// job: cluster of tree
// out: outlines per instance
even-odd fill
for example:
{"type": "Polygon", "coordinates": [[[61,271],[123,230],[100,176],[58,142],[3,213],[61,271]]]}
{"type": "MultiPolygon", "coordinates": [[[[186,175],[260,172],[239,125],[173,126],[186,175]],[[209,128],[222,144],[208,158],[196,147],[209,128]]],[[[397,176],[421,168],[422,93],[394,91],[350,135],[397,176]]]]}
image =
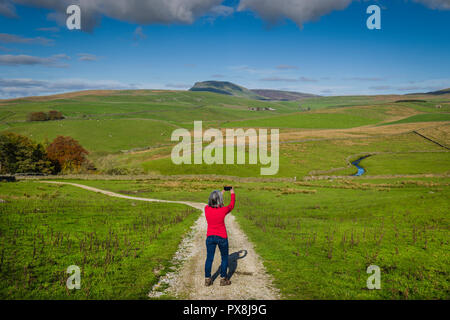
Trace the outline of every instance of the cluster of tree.
{"type": "Polygon", "coordinates": [[[0,173],[4,174],[25,173],[41,173],[48,174],[55,173],[55,164],[47,157],[45,147],[41,144],[36,144],[27,137],[13,133],[6,133],[4,134],[0,134],[0,173]]]}
{"type": "Polygon", "coordinates": [[[299,109],[302,111],[309,111],[312,109],[309,107],[304,107],[301,105],[299,105],[299,109]]]}
{"type": "Polygon", "coordinates": [[[46,146],[42,144],[34,142],[25,136],[13,133],[2,133],[0,136],[0,174],[33,173],[47,174],[68,173],[75,173],[84,170],[95,170],[92,165],[87,159],[88,152],[77,141],[70,137],[59,136],[46,146]]]}
{"type": "Polygon", "coordinates": [[[27,120],[30,121],[40,121],[59,120],[64,119],[64,118],[63,114],[59,111],[52,110],[47,113],[43,112],[32,112],[28,114],[27,120]]]}
{"type": "Polygon", "coordinates": [[[90,153],[82,147],[78,142],[72,138],[68,136],[59,136],[53,140],[53,141],[46,149],[48,158],[57,164],[57,169],[65,173],[75,172],[79,172],[83,169],[88,170],[94,170],[92,163],[90,163],[86,157],[90,153]]]}

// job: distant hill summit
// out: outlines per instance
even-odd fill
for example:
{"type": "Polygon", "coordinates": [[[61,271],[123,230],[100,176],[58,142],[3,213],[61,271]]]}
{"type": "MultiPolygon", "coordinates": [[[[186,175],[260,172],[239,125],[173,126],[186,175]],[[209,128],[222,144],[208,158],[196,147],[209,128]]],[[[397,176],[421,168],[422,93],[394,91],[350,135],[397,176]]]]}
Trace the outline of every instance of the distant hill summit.
{"type": "Polygon", "coordinates": [[[296,92],[288,91],[275,90],[265,89],[251,89],[251,91],[257,94],[266,98],[266,99],[282,101],[293,101],[311,97],[317,97],[317,95],[305,93],[296,92]]]}
{"type": "Polygon", "coordinates": [[[214,81],[205,81],[203,82],[199,82],[195,83],[193,87],[188,91],[195,91],[210,92],[234,96],[251,99],[266,100],[266,98],[260,96],[248,89],[230,82],[214,81]]]}
{"type": "Polygon", "coordinates": [[[450,94],[450,88],[445,88],[447,89],[438,90],[440,91],[427,92],[426,94],[435,95],[437,95],[450,94]]]}
{"type": "Polygon", "coordinates": [[[404,95],[441,95],[450,94],[450,88],[445,88],[447,89],[442,89],[437,91],[425,92],[418,92],[406,94],[404,95]]]}
{"type": "Polygon", "coordinates": [[[211,92],[221,94],[228,95],[250,99],[263,100],[268,100],[289,101],[298,100],[309,97],[313,97],[316,95],[303,93],[286,91],[275,90],[259,89],[252,90],[235,84],[230,82],[222,81],[205,81],[195,83],[193,87],[188,91],[194,91],[211,92]]]}

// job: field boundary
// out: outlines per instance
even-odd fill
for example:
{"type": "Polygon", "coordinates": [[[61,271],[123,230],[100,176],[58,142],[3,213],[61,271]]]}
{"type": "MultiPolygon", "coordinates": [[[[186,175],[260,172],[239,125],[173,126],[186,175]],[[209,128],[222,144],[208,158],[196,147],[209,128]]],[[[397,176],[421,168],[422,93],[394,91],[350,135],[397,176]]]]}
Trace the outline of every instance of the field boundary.
{"type": "Polygon", "coordinates": [[[429,138],[422,134],[414,130],[413,133],[414,133],[431,142],[435,143],[435,144],[448,150],[450,150],[450,148],[441,144],[438,142],[430,138],[429,138]]]}

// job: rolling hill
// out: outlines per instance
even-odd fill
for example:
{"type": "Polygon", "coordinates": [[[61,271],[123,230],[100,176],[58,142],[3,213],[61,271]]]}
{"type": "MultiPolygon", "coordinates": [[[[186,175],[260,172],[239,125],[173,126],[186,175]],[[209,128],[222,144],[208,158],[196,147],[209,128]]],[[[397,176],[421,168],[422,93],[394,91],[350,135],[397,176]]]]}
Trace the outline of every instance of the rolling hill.
{"type": "Polygon", "coordinates": [[[266,99],[282,101],[291,101],[300,100],[305,98],[318,97],[317,95],[305,93],[288,91],[275,90],[263,89],[251,89],[251,91],[257,94],[266,98],[266,99]]]}
{"type": "Polygon", "coordinates": [[[188,90],[193,91],[210,92],[227,95],[250,99],[264,100],[279,101],[293,101],[300,100],[306,98],[317,97],[316,95],[304,93],[287,91],[264,89],[248,89],[230,82],[216,81],[206,81],[195,83],[193,87],[188,90]]]}
{"type": "Polygon", "coordinates": [[[425,94],[432,95],[438,95],[449,94],[450,92],[450,88],[445,88],[447,89],[437,90],[439,91],[428,92],[425,94]]]}
{"type": "Polygon", "coordinates": [[[189,91],[211,92],[226,95],[228,95],[250,99],[265,100],[267,99],[255,93],[248,89],[230,82],[214,81],[205,81],[203,82],[196,82],[194,85],[189,91]]]}
{"type": "Polygon", "coordinates": [[[450,88],[447,88],[443,89],[434,91],[426,92],[417,92],[413,93],[405,94],[405,96],[412,95],[442,95],[449,94],[450,92],[450,88]]]}
{"type": "MultiPolygon", "coordinates": [[[[139,169],[145,172],[158,172],[163,174],[186,173],[230,173],[242,176],[254,176],[256,171],[252,166],[225,167],[175,167],[170,165],[170,149],[174,144],[171,140],[171,134],[177,127],[192,130],[194,121],[203,121],[203,128],[278,128],[283,142],[291,141],[281,146],[281,162],[285,161],[278,176],[290,176],[294,173],[299,177],[313,170],[343,167],[348,156],[362,152],[389,151],[394,143],[404,145],[405,141],[396,141],[389,145],[389,149],[380,149],[378,145],[367,149],[360,149],[361,137],[403,133],[433,126],[427,134],[445,145],[448,140],[448,126],[449,94],[423,95],[412,101],[401,96],[366,96],[314,97],[291,101],[248,99],[249,95],[260,97],[248,89],[228,83],[221,87],[227,94],[196,91],[137,90],[93,91],[75,92],[58,95],[0,101],[0,132],[13,132],[24,135],[37,142],[44,143],[52,140],[59,135],[71,136],[90,152],[89,157],[100,171],[107,172],[111,168],[139,169]],[[292,141],[315,139],[339,139],[355,137],[356,141],[349,141],[343,149],[341,140],[327,142],[320,146],[317,141],[301,148],[313,148],[307,151],[316,154],[318,158],[305,159],[299,152],[292,141]],[[26,121],[30,112],[46,112],[56,110],[63,113],[65,119],[56,121],[26,121]],[[342,148],[342,156],[324,164],[326,156],[321,150],[329,150],[332,146],[332,155],[342,148]]],[[[430,151],[415,143],[410,149],[414,151],[421,150],[430,151]]],[[[411,133],[414,142],[425,140],[411,133]]]]}

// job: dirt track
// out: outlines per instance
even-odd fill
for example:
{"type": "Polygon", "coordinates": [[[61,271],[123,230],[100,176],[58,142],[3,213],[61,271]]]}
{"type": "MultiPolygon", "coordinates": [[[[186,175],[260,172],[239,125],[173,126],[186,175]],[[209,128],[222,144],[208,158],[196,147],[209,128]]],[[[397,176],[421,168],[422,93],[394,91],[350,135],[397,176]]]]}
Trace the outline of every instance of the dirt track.
{"type": "MultiPolygon", "coordinates": [[[[270,299],[281,299],[279,292],[273,287],[271,277],[266,273],[260,257],[256,253],[253,246],[235,220],[234,216],[230,213],[226,218],[226,223],[229,240],[229,275],[233,284],[223,287],[219,286],[219,281],[218,273],[220,265],[220,254],[217,248],[212,270],[214,283],[209,287],[204,287],[204,264],[206,257],[206,250],[205,245],[207,224],[203,213],[193,225],[191,231],[182,241],[174,257],[175,262],[180,262],[179,268],[161,278],[158,284],[149,289],[149,297],[158,297],[167,294],[183,299],[198,300],[196,299],[207,300],[221,299],[228,300],[247,300],[255,299],[259,300],[270,299]],[[162,284],[167,284],[168,288],[161,291],[162,284]]],[[[41,183],[60,184],[69,185],[104,194],[108,196],[140,201],[174,203],[184,204],[203,211],[205,204],[194,202],[153,199],[128,196],[79,184],[63,182],[47,181],[40,181],[41,183]]],[[[239,200],[238,195],[236,205],[239,200]]]]}

